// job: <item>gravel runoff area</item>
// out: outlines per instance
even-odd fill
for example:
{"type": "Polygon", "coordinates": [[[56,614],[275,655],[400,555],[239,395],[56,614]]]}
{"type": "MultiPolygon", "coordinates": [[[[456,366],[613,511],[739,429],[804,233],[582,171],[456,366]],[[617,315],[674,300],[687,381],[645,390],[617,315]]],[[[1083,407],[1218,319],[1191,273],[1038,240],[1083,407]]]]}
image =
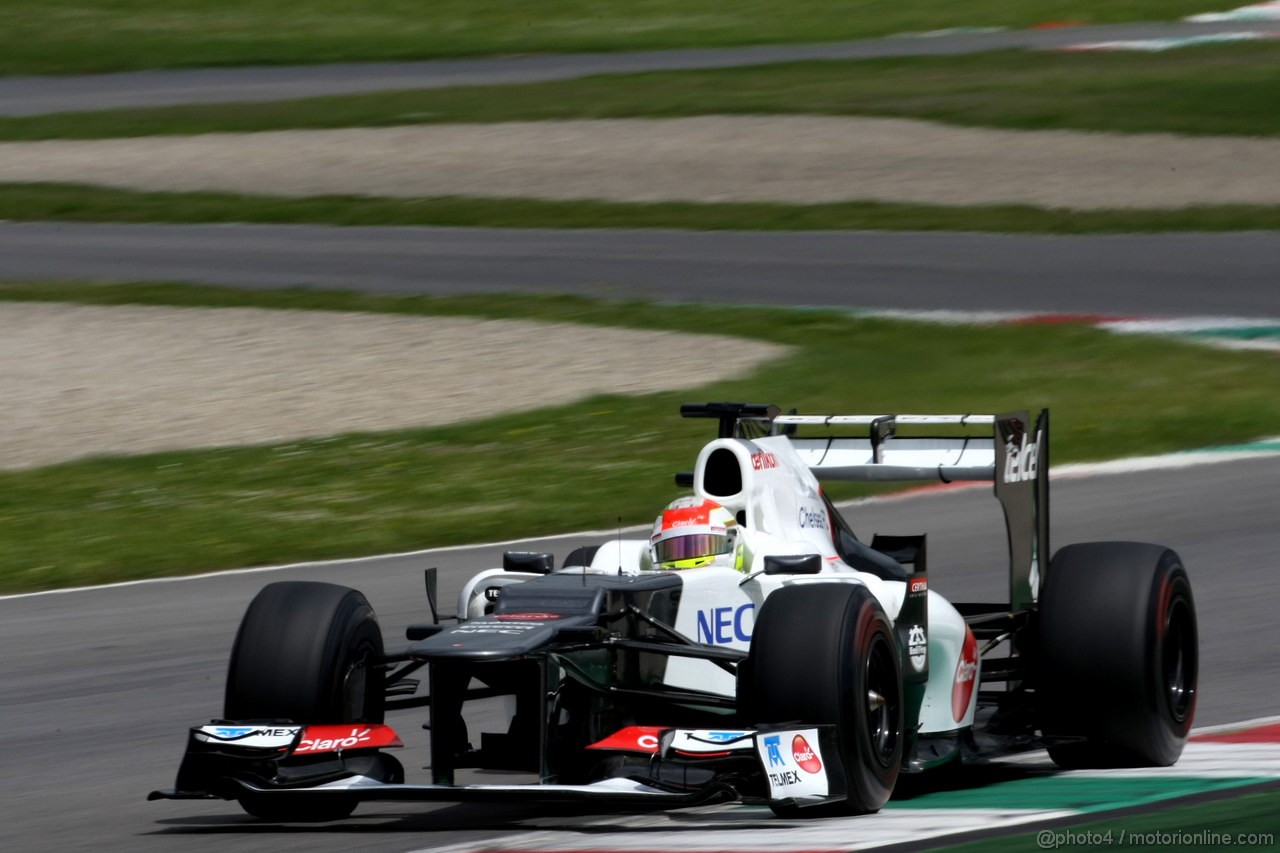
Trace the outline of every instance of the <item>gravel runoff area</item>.
{"type": "Polygon", "coordinates": [[[63,181],[162,191],[212,190],[283,195],[464,196],[655,201],[824,203],[855,199],[958,205],[1012,203],[1071,209],[1172,208],[1200,204],[1280,204],[1280,140],[1046,131],[1032,132],[956,127],[910,120],[830,117],[705,117],[681,119],[564,121],[425,126],[0,144],[0,181],[63,181]]]}
{"type": "Polygon", "coordinates": [[[635,394],[694,387],[749,372],[762,362],[787,354],[787,347],[736,338],[562,324],[307,311],[86,306],[46,303],[0,303],[0,468],[32,467],[97,454],[132,454],[191,447],[276,442],[355,431],[407,428],[472,420],[514,410],[563,404],[595,394],[635,394]]]}

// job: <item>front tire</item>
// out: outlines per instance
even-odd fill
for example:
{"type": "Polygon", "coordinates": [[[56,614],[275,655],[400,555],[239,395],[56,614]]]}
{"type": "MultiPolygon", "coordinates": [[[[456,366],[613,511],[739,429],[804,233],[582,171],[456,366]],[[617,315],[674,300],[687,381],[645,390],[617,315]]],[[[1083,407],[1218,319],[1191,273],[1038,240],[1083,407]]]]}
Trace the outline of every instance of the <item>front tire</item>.
{"type": "Polygon", "coordinates": [[[362,594],[350,588],[317,582],[276,582],[265,587],[252,602],[244,615],[233,647],[226,685],[224,716],[230,720],[289,720],[301,724],[327,724],[384,721],[383,684],[377,662],[383,653],[382,637],[372,608],[362,594]]]}
{"type": "Polygon", "coordinates": [[[1051,743],[1049,753],[1054,762],[1066,768],[1172,765],[1180,756],[1193,720],[1198,679],[1198,641],[1194,603],[1187,573],[1176,553],[1162,546],[1130,542],[1101,542],[1067,546],[1055,554],[1039,605],[1040,679],[1038,687],[1042,732],[1051,743]],[[1054,738],[1077,738],[1054,745],[1054,738]]]}
{"type": "Polygon", "coordinates": [[[903,696],[899,653],[891,622],[867,587],[850,583],[807,583],[782,587],[769,596],[757,617],[748,659],[740,671],[738,702],[754,723],[834,724],[848,798],[844,802],[805,807],[774,805],[773,812],[784,817],[862,814],[878,811],[892,794],[903,757],[903,696]]]}
{"type": "MultiPolygon", "coordinates": [[[[362,594],[351,588],[316,582],[276,582],[262,589],[247,609],[234,642],[226,685],[224,716],[230,720],[287,720],[301,724],[381,723],[384,718],[384,689],[379,660],[383,654],[382,635],[372,608],[362,594]]],[[[270,821],[325,821],[347,818],[358,804],[354,797],[338,794],[318,796],[243,793],[238,797],[241,806],[248,814],[270,821]]],[[[392,777],[396,763],[384,761],[392,777]]]]}

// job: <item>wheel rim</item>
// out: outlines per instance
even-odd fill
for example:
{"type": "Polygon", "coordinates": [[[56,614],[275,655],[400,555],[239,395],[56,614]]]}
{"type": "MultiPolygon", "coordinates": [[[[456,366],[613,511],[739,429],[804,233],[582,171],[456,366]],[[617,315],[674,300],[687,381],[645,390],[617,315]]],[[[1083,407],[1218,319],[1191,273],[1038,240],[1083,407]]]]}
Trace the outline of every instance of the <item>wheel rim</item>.
{"type": "Polygon", "coordinates": [[[1194,702],[1196,679],[1196,644],[1194,623],[1189,603],[1184,595],[1174,595],[1166,612],[1162,642],[1163,683],[1170,713],[1178,724],[1186,721],[1194,702]]]}
{"type": "Polygon", "coordinates": [[[894,651],[884,634],[877,632],[868,650],[865,665],[865,678],[866,694],[862,699],[865,705],[866,730],[871,752],[881,766],[888,767],[893,763],[897,752],[899,736],[897,723],[901,698],[894,665],[894,651]]]}

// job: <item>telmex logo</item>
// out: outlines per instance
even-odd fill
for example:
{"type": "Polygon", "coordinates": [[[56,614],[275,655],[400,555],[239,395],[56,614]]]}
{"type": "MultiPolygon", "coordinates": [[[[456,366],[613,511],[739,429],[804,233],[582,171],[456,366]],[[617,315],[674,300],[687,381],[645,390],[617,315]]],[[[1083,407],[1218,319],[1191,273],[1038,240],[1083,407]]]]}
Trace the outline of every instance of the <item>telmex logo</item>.
{"type": "Polygon", "coordinates": [[[747,731],[707,731],[709,732],[700,733],[704,739],[720,743],[736,740],[751,734],[747,731]]]}
{"type": "Polygon", "coordinates": [[[769,766],[784,766],[785,762],[780,751],[780,735],[772,735],[764,738],[763,740],[767,750],[769,766]]]}
{"type": "Polygon", "coordinates": [[[257,730],[249,727],[221,727],[214,729],[214,733],[216,737],[228,739],[240,738],[254,733],[257,730]]]}
{"type": "Polygon", "coordinates": [[[215,727],[212,732],[213,737],[223,740],[242,740],[251,737],[291,737],[298,731],[293,728],[265,728],[243,727],[215,727]]]}
{"type": "Polygon", "coordinates": [[[793,738],[792,745],[793,758],[800,768],[811,774],[816,774],[822,770],[822,762],[803,736],[798,734],[793,738]]]}

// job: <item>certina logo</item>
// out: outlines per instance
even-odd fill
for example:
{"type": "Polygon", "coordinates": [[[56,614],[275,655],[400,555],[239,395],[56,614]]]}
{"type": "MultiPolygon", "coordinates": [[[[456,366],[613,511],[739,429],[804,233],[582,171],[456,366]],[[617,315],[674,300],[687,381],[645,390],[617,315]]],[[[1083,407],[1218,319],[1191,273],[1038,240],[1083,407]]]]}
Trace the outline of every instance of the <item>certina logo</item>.
{"type": "Polygon", "coordinates": [[[792,742],[792,751],[794,760],[801,769],[811,774],[816,774],[822,770],[822,762],[806,740],[802,735],[796,735],[792,742]]]}
{"type": "Polygon", "coordinates": [[[779,766],[785,766],[785,761],[782,756],[780,748],[780,735],[772,735],[764,738],[764,743],[766,747],[768,758],[768,763],[770,767],[779,766]]]}
{"type": "Polygon", "coordinates": [[[799,510],[799,527],[806,529],[825,529],[827,526],[827,519],[825,513],[815,509],[801,506],[799,510]]]}
{"type": "Polygon", "coordinates": [[[737,607],[725,606],[697,612],[697,642],[708,645],[727,644],[737,641],[744,643],[750,642],[753,624],[754,604],[748,603],[737,607]]]}
{"type": "Polygon", "coordinates": [[[1037,431],[1035,441],[1028,441],[1028,436],[1023,434],[1020,446],[1011,440],[1006,445],[1005,463],[1003,477],[1005,483],[1013,483],[1027,481],[1036,479],[1037,474],[1038,454],[1041,438],[1041,433],[1037,431]]]}
{"type": "Polygon", "coordinates": [[[778,467],[778,462],[776,457],[772,452],[762,451],[751,455],[752,466],[754,470],[773,469],[778,467]]]}
{"type": "Polygon", "coordinates": [[[910,583],[910,593],[914,594],[927,591],[927,580],[923,579],[913,580],[910,583]]]}
{"type": "Polygon", "coordinates": [[[908,652],[913,669],[918,672],[924,672],[927,660],[927,641],[924,629],[921,625],[913,625],[909,627],[908,638],[908,652]]]}

